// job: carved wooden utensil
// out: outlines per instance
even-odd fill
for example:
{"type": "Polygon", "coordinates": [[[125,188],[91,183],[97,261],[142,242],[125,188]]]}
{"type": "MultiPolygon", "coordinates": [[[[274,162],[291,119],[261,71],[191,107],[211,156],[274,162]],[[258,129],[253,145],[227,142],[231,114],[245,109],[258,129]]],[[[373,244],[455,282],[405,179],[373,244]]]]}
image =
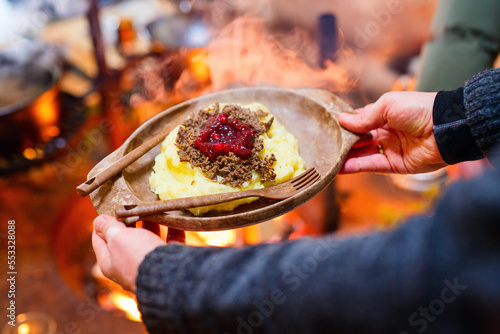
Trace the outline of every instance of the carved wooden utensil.
{"type": "Polygon", "coordinates": [[[102,170],[97,174],[88,178],[88,180],[80,185],[76,189],[78,194],[82,197],[84,197],[88,195],[103,184],[118,174],[124,169],[141,157],[154,147],[163,141],[170,131],[167,127],[162,132],[151,138],[136,148],[113,163],[113,164],[102,170]]]}
{"type": "MultiPolygon", "coordinates": [[[[185,102],[168,109],[142,124],[125,142],[119,149],[112,153],[95,166],[88,175],[89,180],[155,136],[166,134],[180,124],[191,114],[215,102],[248,104],[257,102],[266,106],[277,119],[297,139],[300,155],[304,158],[307,168],[313,168],[322,176],[319,180],[306,189],[282,201],[271,203],[263,199],[240,206],[229,212],[209,212],[201,216],[195,216],[186,210],[178,210],[144,216],[140,218],[180,230],[211,231],[236,228],[251,225],[274,218],[294,209],[322,191],[336,176],[346,158],[348,152],[361,135],[349,131],[341,127],[338,122],[338,115],[342,112],[353,112],[352,108],[335,95],[327,91],[318,89],[302,89],[294,90],[266,87],[247,87],[209,94],[185,102]]],[[[160,142],[155,147],[145,153],[90,194],[93,205],[99,214],[114,215],[116,209],[127,204],[158,201],[158,197],[150,189],[149,180],[156,155],[160,152],[160,142]]]]}
{"type": "Polygon", "coordinates": [[[293,196],[310,186],[322,177],[312,168],[290,180],[277,185],[265,188],[231,192],[211,195],[189,197],[156,201],[147,203],[131,204],[124,205],[116,209],[115,213],[117,217],[127,224],[133,223],[140,219],[140,217],[178,209],[185,209],[205,206],[223,203],[234,200],[252,197],[258,197],[267,199],[280,200],[293,196]]]}

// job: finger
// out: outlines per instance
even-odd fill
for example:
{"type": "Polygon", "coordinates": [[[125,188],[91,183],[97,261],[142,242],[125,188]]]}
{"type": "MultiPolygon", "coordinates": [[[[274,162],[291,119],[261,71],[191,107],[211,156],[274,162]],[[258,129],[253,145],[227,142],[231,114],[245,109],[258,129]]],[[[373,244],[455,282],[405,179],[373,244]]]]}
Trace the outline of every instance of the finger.
{"type": "Polygon", "coordinates": [[[359,112],[355,114],[343,113],[339,115],[339,120],[340,124],[349,130],[360,133],[364,133],[381,127],[386,124],[385,113],[382,105],[378,104],[374,104],[358,110],[359,112]]]}
{"type": "Polygon", "coordinates": [[[356,147],[351,149],[348,154],[347,159],[363,157],[380,153],[380,149],[378,145],[376,144],[372,143],[370,144],[364,145],[360,147],[356,147]]]}
{"type": "Polygon", "coordinates": [[[377,153],[377,154],[370,155],[356,158],[347,159],[342,168],[341,171],[342,174],[349,174],[363,172],[370,172],[389,173],[393,172],[391,166],[387,158],[384,154],[377,153]]]}
{"type": "Polygon", "coordinates": [[[358,114],[364,111],[365,109],[373,107],[374,103],[370,103],[368,104],[363,107],[355,109],[355,112],[358,114]]]}
{"type": "Polygon", "coordinates": [[[106,241],[99,236],[95,231],[93,231],[92,238],[92,244],[96,257],[99,267],[103,273],[107,273],[109,271],[111,263],[110,262],[110,254],[107,245],[106,241]]]}
{"type": "Polygon", "coordinates": [[[349,152],[347,156],[346,160],[339,173],[342,174],[347,174],[360,172],[356,163],[355,159],[368,156],[374,155],[380,153],[379,146],[373,143],[372,144],[368,144],[358,147],[353,147],[349,152]]]}
{"type": "Polygon", "coordinates": [[[118,221],[113,217],[105,215],[102,215],[97,217],[94,221],[94,228],[97,234],[106,241],[109,242],[113,236],[117,234],[121,230],[126,228],[124,224],[118,221]]]}

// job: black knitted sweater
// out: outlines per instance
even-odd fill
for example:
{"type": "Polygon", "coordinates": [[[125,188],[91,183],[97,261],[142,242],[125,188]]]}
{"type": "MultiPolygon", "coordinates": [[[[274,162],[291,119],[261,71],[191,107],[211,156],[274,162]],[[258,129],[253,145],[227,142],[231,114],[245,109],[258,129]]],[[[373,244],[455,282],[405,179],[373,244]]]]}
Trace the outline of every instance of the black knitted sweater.
{"type": "Polygon", "coordinates": [[[466,83],[465,87],[455,91],[439,92],[435,99],[433,116],[434,120],[434,132],[437,144],[444,161],[449,164],[453,164],[464,161],[481,159],[493,152],[493,148],[500,142],[500,69],[493,69],[479,74],[466,83]]]}
{"type": "MultiPolygon", "coordinates": [[[[495,169],[474,182],[459,182],[451,186],[438,205],[434,216],[413,218],[396,230],[341,240],[331,236],[319,238],[303,238],[291,242],[260,245],[241,249],[169,245],[158,248],[149,254],[140,266],[137,281],[137,298],[144,322],[150,333],[414,333],[500,333],[500,301],[500,171],[495,169]]],[[[436,124],[435,132],[441,152],[446,161],[454,163],[466,158],[490,157],[493,165],[500,166],[500,155],[493,159],[493,150],[500,138],[500,97],[499,70],[492,70],[481,74],[467,83],[465,89],[450,93],[442,92],[436,98],[434,113],[436,124]],[[448,117],[439,116],[448,111],[448,117]]]]}

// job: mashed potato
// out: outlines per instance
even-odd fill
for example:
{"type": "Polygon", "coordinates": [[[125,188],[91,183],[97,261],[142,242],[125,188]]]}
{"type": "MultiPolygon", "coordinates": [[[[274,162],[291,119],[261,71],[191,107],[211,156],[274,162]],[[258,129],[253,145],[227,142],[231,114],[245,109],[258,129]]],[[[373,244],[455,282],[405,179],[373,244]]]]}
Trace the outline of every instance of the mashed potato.
{"type": "MultiPolygon", "coordinates": [[[[242,187],[233,187],[228,184],[217,183],[206,177],[199,167],[192,168],[189,162],[181,162],[177,153],[178,149],[175,144],[180,125],[178,126],[164,140],[161,145],[161,151],[155,159],[155,163],[150,180],[150,187],[162,200],[222,193],[243,190],[263,188],[275,183],[260,183],[260,174],[254,171],[251,180],[243,183],[242,187]]],[[[274,167],[274,171],[276,175],[276,184],[289,180],[305,171],[305,164],[298,151],[297,140],[275,119],[269,131],[261,136],[263,140],[264,149],[259,152],[260,157],[270,156],[274,153],[276,160],[274,167]]],[[[198,216],[211,210],[222,211],[230,211],[239,205],[253,201],[256,198],[247,198],[216,205],[190,209],[193,214],[198,216]]],[[[257,103],[243,106],[253,111],[260,109],[270,114],[260,121],[266,121],[273,117],[266,107],[257,103]]],[[[220,104],[221,111],[224,105],[220,104]]],[[[222,180],[219,176],[218,182],[222,180]]]]}

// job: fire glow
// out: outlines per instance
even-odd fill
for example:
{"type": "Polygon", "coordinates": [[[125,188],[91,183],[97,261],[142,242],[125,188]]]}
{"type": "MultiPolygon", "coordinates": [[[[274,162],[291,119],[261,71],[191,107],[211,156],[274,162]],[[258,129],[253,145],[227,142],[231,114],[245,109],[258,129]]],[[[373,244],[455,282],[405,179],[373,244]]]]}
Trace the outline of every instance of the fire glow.
{"type": "Polygon", "coordinates": [[[116,290],[112,290],[108,294],[104,294],[98,297],[98,301],[102,308],[111,311],[118,309],[124,312],[127,318],[133,321],[141,322],[141,315],[138,309],[137,303],[135,299],[131,294],[124,291],[116,290]]]}
{"type": "Polygon", "coordinates": [[[234,245],[236,243],[237,237],[236,231],[232,230],[225,230],[227,231],[207,232],[197,232],[196,234],[199,239],[205,244],[209,246],[225,247],[234,245]]]}

